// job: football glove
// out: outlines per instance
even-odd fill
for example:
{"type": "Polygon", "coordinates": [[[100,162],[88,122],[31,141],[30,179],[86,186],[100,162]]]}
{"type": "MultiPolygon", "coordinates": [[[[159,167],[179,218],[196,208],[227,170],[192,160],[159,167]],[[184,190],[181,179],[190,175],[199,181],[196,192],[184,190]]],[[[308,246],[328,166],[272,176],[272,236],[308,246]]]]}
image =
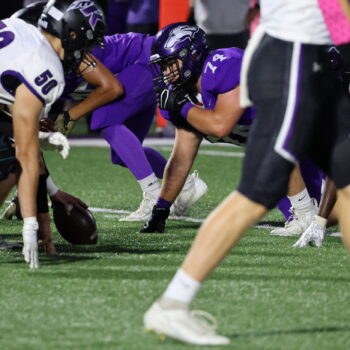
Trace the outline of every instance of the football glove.
{"type": "Polygon", "coordinates": [[[180,114],[185,118],[187,118],[187,114],[190,108],[192,108],[195,104],[195,102],[188,93],[182,90],[172,90],[164,89],[162,90],[156,90],[157,100],[160,109],[166,110],[171,113],[180,114]]]}
{"type": "Polygon", "coordinates": [[[66,159],[69,153],[69,149],[70,149],[69,143],[67,139],[64,135],[59,132],[43,132],[39,131],[39,136],[40,148],[43,150],[51,150],[49,151],[55,150],[60,152],[61,156],[65,159],[66,159]]]}
{"type": "Polygon", "coordinates": [[[24,256],[25,261],[29,264],[30,269],[35,269],[39,267],[38,251],[37,232],[38,228],[38,224],[37,223],[33,224],[24,224],[22,233],[23,239],[23,246],[22,253],[24,256]]]}
{"type": "Polygon", "coordinates": [[[145,223],[144,227],[140,231],[140,233],[153,233],[157,232],[159,233],[163,233],[165,229],[166,220],[168,217],[170,213],[170,209],[157,207],[158,206],[154,206],[152,210],[152,214],[149,220],[145,223]]]}
{"type": "Polygon", "coordinates": [[[327,220],[317,215],[315,215],[310,225],[306,230],[300,237],[297,242],[292,246],[300,248],[302,247],[306,247],[309,245],[314,246],[319,248],[322,247],[326,230],[326,228],[327,220]]]}
{"type": "Polygon", "coordinates": [[[69,114],[67,111],[63,113],[58,115],[55,122],[55,131],[60,132],[64,135],[67,136],[71,133],[72,130],[75,125],[76,121],[71,119],[69,114]]]}

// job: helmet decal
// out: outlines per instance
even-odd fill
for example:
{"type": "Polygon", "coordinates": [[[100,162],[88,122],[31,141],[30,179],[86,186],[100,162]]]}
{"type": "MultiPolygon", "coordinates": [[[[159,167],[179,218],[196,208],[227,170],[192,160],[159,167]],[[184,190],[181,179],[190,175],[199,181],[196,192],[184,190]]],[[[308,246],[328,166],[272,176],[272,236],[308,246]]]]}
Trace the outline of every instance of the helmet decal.
{"type": "Polygon", "coordinates": [[[93,30],[94,30],[98,21],[104,22],[103,21],[103,15],[100,10],[100,9],[96,7],[95,3],[92,1],[81,1],[79,2],[75,2],[68,8],[71,9],[78,9],[82,12],[85,17],[89,18],[89,23],[91,26],[93,30]]]}
{"type": "Polygon", "coordinates": [[[170,32],[169,37],[165,43],[164,46],[165,49],[170,49],[174,47],[174,45],[180,42],[183,42],[189,39],[190,41],[194,36],[194,34],[198,32],[199,28],[197,27],[185,25],[181,25],[181,26],[176,27],[170,32]]]}

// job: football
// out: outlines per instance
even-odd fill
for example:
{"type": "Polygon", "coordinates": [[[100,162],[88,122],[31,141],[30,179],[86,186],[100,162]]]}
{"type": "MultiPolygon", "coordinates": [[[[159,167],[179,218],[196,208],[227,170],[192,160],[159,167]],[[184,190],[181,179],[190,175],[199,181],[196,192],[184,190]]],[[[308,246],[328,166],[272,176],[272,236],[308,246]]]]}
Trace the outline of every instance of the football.
{"type": "Polygon", "coordinates": [[[52,202],[53,212],[53,216],[56,227],[58,231],[65,240],[74,245],[93,245],[97,243],[98,237],[98,231],[95,219],[91,212],[87,208],[83,211],[77,209],[73,207],[70,212],[70,215],[67,215],[64,205],[62,203],[55,201],[52,202]]]}

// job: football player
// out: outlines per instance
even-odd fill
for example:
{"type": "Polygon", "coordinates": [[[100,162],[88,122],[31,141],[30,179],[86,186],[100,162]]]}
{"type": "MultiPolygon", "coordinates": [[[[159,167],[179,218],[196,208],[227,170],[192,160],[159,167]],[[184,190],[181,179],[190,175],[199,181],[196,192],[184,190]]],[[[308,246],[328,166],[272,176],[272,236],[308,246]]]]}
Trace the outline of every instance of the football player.
{"type": "MultiPolygon", "coordinates": [[[[47,4],[40,18],[39,29],[29,24],[20,19],[12,18],[1,21],[0,26],[1,43],[0,48],[0,69],[1,73],[0,98],[0,104],[12,105],[12,114],[16,154],[21,170],[18,182],[19,197],[23,219],[23,254],[31,269],[39,266],[38,258],[36,204],[35,200],[37,191],[39,174],[39,140],[38,136],[39,126],[38,120],[42,112],[50,107],[61,95],[64,85],[64,71],[76,70],[84,56],[86,51],[97,45],[103,35],[105,26],[103,14],[94,1],[61,1],[51,0],[47,4]]],[[[2,181],[10,181],[9,176],[2,181]]],[[[1,197],[1,204],[5,197],[1,197]]]]}
{"type": "MultiPolygon", "coordinates": [[[[188,25],[184,23],[176,23],[168,26],[159,32],[152,47],[151,63],[155,72],[155,82],[162,114],[176,126],[176,135],[175,144],[165,172],[165,177],[159,199],[153,209],[153,215],[141,231],[142,233],[155,232],[163,232],[165,228],[165,221],[169,214],[169,209],[179,192],[192,166],[203,137],[211,142],[221,142],[234,144],[240,146],[245,146],[250,126],[254,117],[255,109],[249,108],[245,110],[240,107],[238,101],[239,94],[240,74],[243,51],[236,48],[222,49],[209,52],[206,43],[206,39],[203,31],[197,27],[188,25]],[[196,100],[195,96],[200,93],[205,108],[195,108],[188,114],[186,108],[190,108],[196,100]],[[179,105],[176,97],[182,94],[186,94],[179,105]]],[[[295,209],[294,213],[298,218],[298,223],[303,222],[306,229],[317,209],[304,186],[303,178],[297,166],[291,177],[288,195],[295,209]]],[[[319,200],[322,179],[319,171],[305,160],[301,168],[306,175],[307,187],[319,200]]],[[[287,219],[291,216],[289,199],[285,198],[282,203],[280,209],[287,219]]],[[[296,235],[304,231],[300,228],[296,235]]]]}
{"type": "MultiPolygon", "coordinates": [[[[238,241],[245,231],[263,217],[270,209],[274,208],[286,191],[291,172],[297,160],[307,156],[335,182],[337,189],[341,232],[345,246],[350,250],[350,163],[346,161],[350,155],[349,124],[350,102],[348,94],[335,72],[328,68],[327,48],[331,40],[321,12],[316,1],[310,0],[287,2],[283,0],[260,0],[262,24],[253,35],[244,56],[241,73],[240,102],[243,107],[256,106],[256,116],[250,129],[240,183],[237,191],[232,192],[210,215],[202,226],[185,260],[163,294],[144,315],[145,329],[192,344],[211,345],[229,344],[230,339],[216,333],[215,328],[198,318],[199,314],[191,311],[191,305],[203,282],[238,241]]],[[[185,94],[175,95],[169,92],[162,92],[160,97],[164,96],[164,106],[171,102],[188,120],[195,119],[197,107],[191,103],[185,94]]],[[[172,42],[176,42],[177,37],[173,36],[172,42]]]]}
{"type": "MultiPolygon", "coordinates": [[[[104,37],[104,48],[96,48],[92,52],[93,59],[103,63],[116,77],[121,86],[120,93],[112,103],[107,104],[93,110],[90,128],[99,131],[110,146],[112,163],[127,167],[131,172],[138,182],[143,192],[143,199],[138,209],[127,216],[120,219],[120,221],[144,221],[149,217],[160,191],[160,184],[158,179],[162,179],[164,170],[167,160],[157,151],[149,147],[144,147],[142,143],[151,126],[155,114],[156,98],[153,88],[153,79],[149,66],[150,50],[154,37],[142,34],[128,33],[104,37]]],[[[104,98],[104,93],[100,91],[92,81],[88,81],[88,76],[93,74],[97,75],[96,80],[101,76],[92,72],[82,76],[72,75],[66,78],[66,87],[63,96],[70,96],[75,100],[84,100],[59,116],[56,122],[57,130],[67,135],[74,125],[75,121],[82,116],[81,105],[86,102],[85,97],[94,94],[104,98]]],[[[188,207],[201,198],[206,193],[206,184],[194,174],[188,177],[178,199],[174,204],[174,213],[181,216],[188,207]]]]}

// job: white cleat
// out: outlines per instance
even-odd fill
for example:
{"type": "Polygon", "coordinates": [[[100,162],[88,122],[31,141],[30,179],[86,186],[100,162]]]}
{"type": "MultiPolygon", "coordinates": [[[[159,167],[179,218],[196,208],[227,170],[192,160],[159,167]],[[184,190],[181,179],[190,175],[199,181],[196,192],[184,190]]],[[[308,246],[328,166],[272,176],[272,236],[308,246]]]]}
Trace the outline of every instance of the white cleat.
{"type": "Polygon", "coordinates": [[[178,196],[173,205],[174,209],[174,215],[179,216],[183,216],[186,210],[190,207],[207,193],[208,189],[207,185],[203,180],[198,177],[198,172],[194,170],[193,174],[189,175],[186,181],[191,183],[187,189],[183,189],[178,196]]]}
{"type": "Polygon", "coordinates": [[[156,198],[151,194],[147,192],[143,192],[143,199],[140,204],[139,208],[134,212],[130,213],[128,216],[120,218],[119,221],[129,222],[140,221],[144,222],[145,221],[149,218],[152,212],[153,206],[155,205],[157,198],[156,198]]]}
{"type": "Polygon", "coordinates": [[[282,236],[299,236],[307,229],[311,222],[314,215],[318,214],[318,209],[317,204],[315,200],[313,200],[312,206],[306,210],[299,210],[291,208],[292,215],[282,228],[276,228],[271,231],[271,235],[282,236]]]}
{"type": "Polygon", "coordinates": [[[190,344],[205,345],[225,345],[230,343],[230,339],[226,337],[219,335],[215,332],[217,322],[213,316],[207,312],[196,310],[190,311],[186,308],[165,308],[162,306],[160,301],[156,301],[144,315],[144,326],[146,331],[155,333],[160,336],[161,339],[167,336],[174,339],[190,344]]]}
{"type": "Polygon", "coordinates": [[[317,215],[315,215],[312,220],[311,224],[310,225],[306,230],[300,237],[297,242],[292,246],[295,247],[307,247],[308,245],[312,245],[319,248],[322,247],[324,238],[326,232],[326,228],[327,220],[317,215]]]}

